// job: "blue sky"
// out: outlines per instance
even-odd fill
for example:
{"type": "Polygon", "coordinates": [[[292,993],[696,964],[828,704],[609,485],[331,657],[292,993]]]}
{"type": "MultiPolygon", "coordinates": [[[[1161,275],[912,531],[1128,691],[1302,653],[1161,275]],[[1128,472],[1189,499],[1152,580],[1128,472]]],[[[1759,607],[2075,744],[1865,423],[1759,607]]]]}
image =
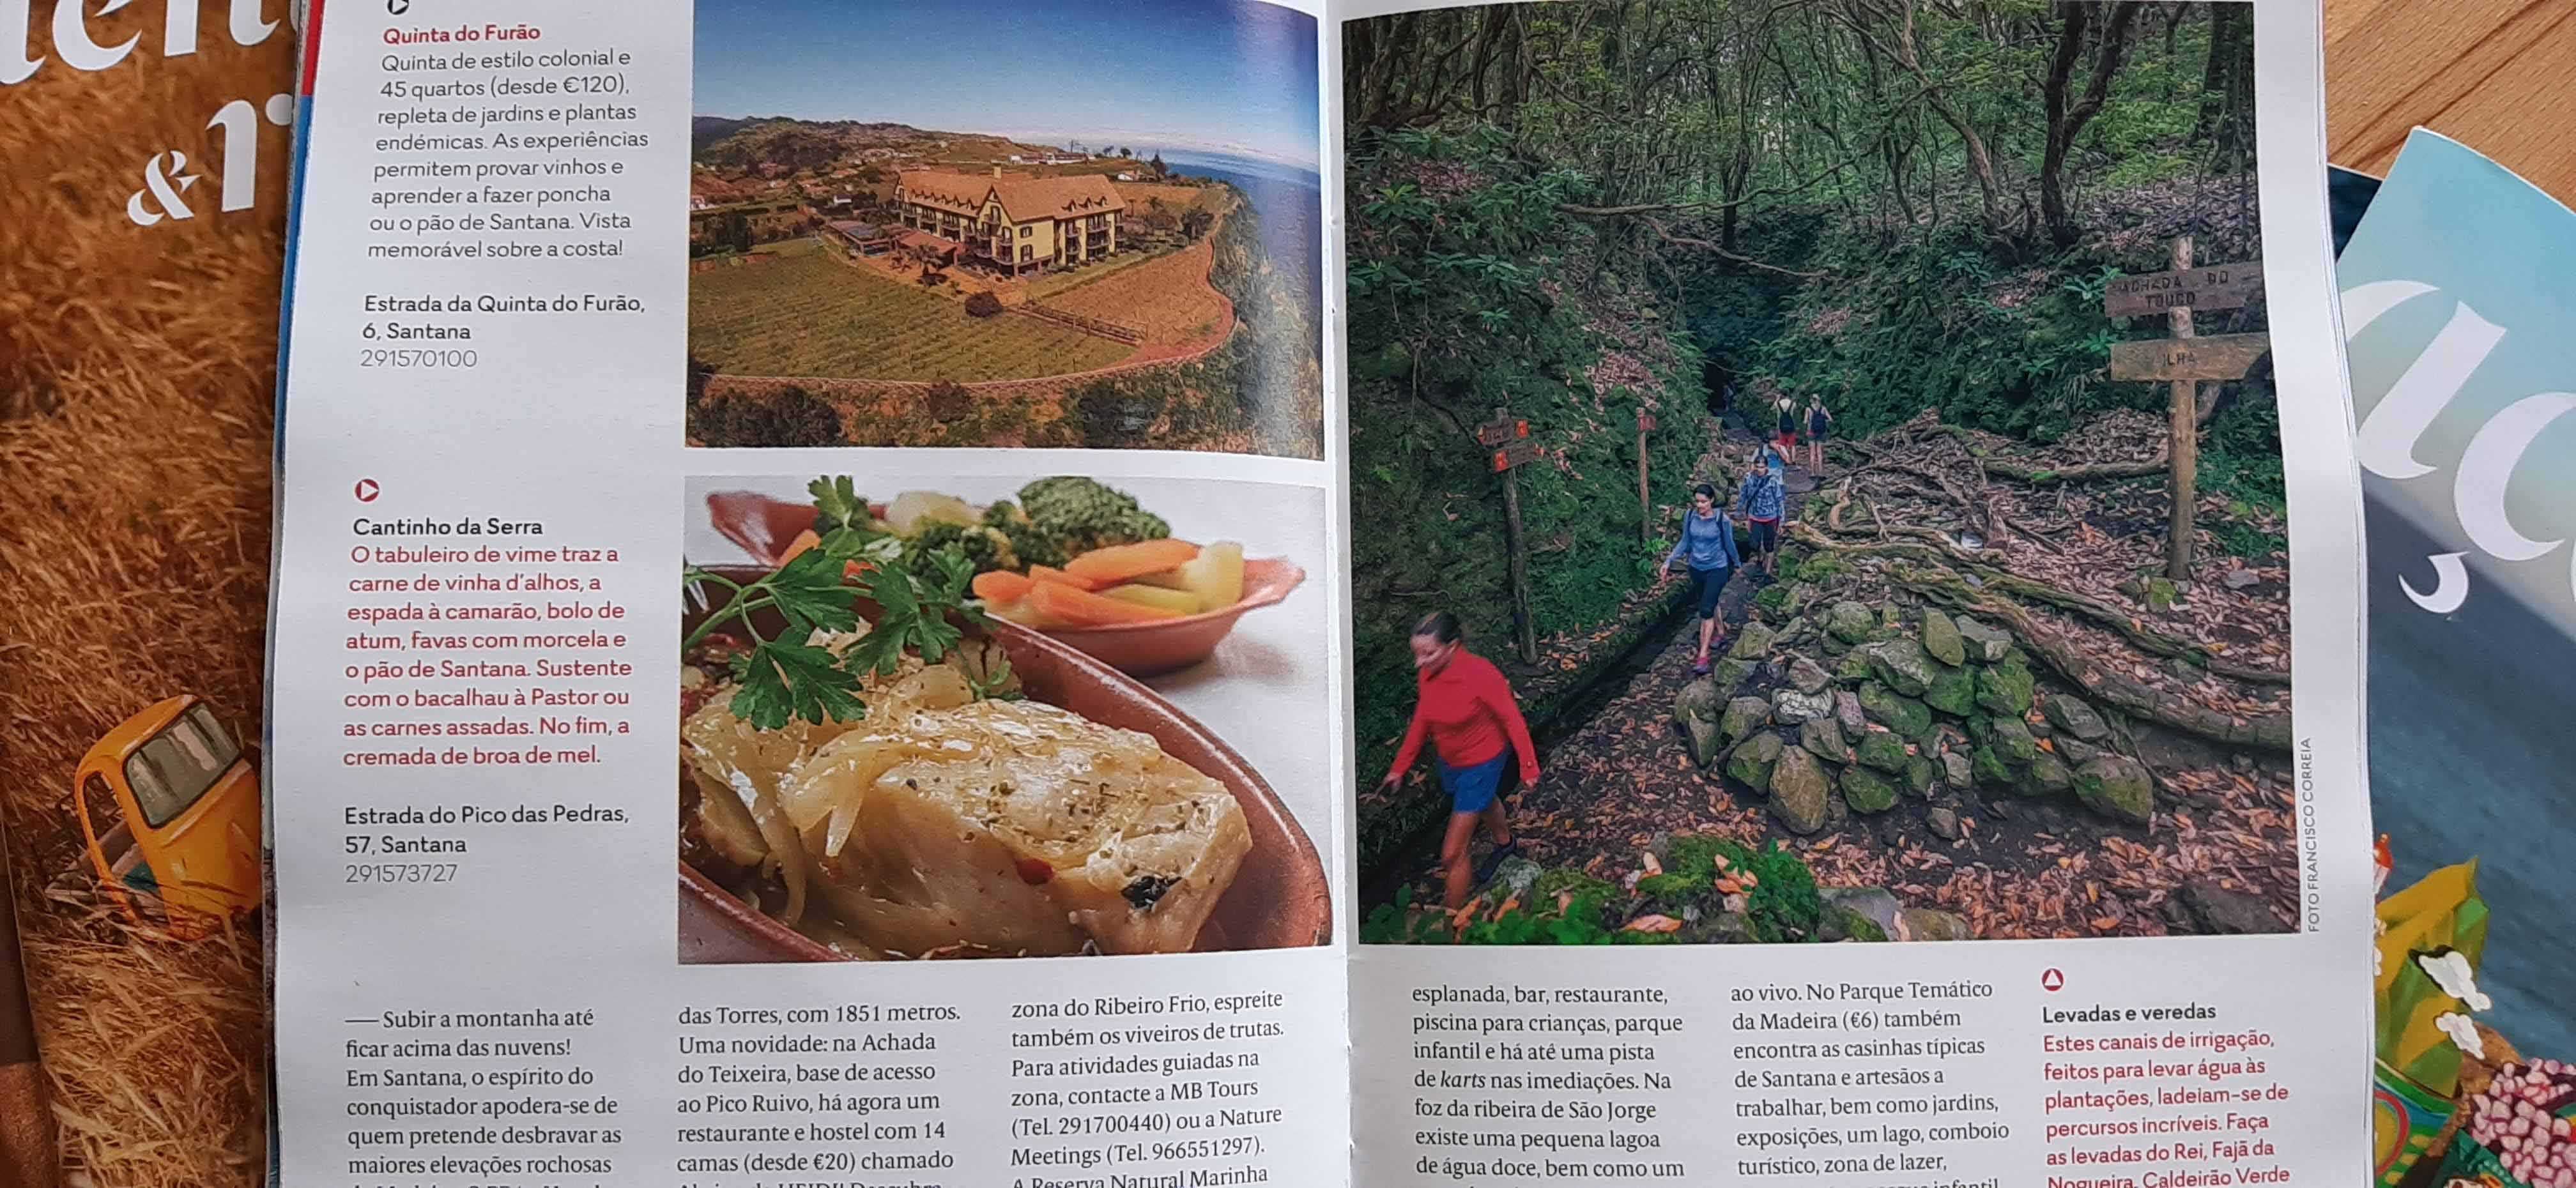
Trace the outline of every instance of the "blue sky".
{"type": "Polygon", "coordinates": [[[1314,166],[1320,154],[1316,20],[1297,11],[1249,0],[1000,0],[976,5],[944,0],[911,4],[817,0],[698,0],[694,112],[701,115],[892,121],[938,130],[991,133],[1056,145],[1077,138],[1093,149],[1115,144],[1139,149],[1234,152],[1314,166]]]}

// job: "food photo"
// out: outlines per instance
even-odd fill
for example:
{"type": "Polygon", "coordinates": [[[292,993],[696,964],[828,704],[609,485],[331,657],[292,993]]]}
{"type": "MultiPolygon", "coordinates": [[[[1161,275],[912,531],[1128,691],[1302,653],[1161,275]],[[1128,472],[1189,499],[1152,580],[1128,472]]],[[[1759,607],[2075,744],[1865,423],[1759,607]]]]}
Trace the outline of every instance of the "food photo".
{"type": "Polygon", "coordinates": [[[1159,954],[1313,946],[1331,939],[1332,899],[1317,838],[1330,842],[1330,759],[1293,744],[1329,736],[1322,593],[1306,587],[1299,559],[1321,555],[1322,493],[1307,488],[1205,481],[829,474],[802,478],[714,476],[690,480],[682,587],[678,825],[682,962],[863,961],[1159,954]]]}

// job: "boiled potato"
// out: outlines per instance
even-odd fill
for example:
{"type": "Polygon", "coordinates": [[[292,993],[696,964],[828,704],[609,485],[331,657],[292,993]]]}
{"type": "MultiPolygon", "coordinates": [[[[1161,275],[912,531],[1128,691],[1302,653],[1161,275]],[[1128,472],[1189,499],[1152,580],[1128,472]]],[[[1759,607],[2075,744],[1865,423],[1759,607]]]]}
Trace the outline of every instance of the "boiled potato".
{"type": "Polygon", "coordinates": [[[1215,609],[1202,606],[1199,595],[1192,591],[1141,584],[1124,584],[1099,591],[1102,596],[1136,604],[1168,610],[1183,615],[1195,614],[1204,609],[1215,609]]]}
{"type": "Polygon", "coordinates": [[[980,512],[960,497],[936,492],[913,491],[900,494],[888,505],[885,521],[898,535],[912,536],[930,522],[941,521],[972,527],[981,522],[980,512]]]}
{"type": "Polygon", "coordinates": [[[1213,610],[1232,606],[1243,598],[1244,574],[1243,546],[1236,542],[1219,542],[1203,547],[1197,557],[1179,568],[1187,589],[1198,596],[1202,609],[1213,610]]]}

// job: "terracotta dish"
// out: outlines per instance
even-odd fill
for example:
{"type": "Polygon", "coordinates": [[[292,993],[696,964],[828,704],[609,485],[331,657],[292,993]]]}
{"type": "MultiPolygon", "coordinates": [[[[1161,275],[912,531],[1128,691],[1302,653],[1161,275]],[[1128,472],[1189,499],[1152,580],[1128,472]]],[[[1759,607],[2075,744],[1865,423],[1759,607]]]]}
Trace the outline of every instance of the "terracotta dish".
{"type": "MultiPolygon", "coordinates": [[[[1097,627],[1048,629],[1044,632],[1132,676],[1154,676],[1206,661],[1244,613],[1282,601],[1302,583],[1306,572],[1293,562],[1272,558],[1245,560],[1243,597],[1231,607],[1165,620],[1097,627]]],[[[813,527],[815,508],[749,492],[717,492],[707,496],[712,522],[717,531],[763,564],[774,567],[799,534],[813,527]]]]}
{"type": "MultiPolygon", "coordinates": [[[[1332,923],[1328,885],[1317,849],[1269,785],[1230,747],[1150,690],[1102,663],[1046,635],[1002,623],[995,632],[1028,696],[1102,724],[1141,732],[1154,738],[1165,752],[1226,785],[1244,812],[1253,843],[1233,882],[1202,929],[1193,951],[1231,951],[1316,946],[1330,942],[1332,923]]],[[[839,961],[845,958],[728,894],[686,863],[679,864],[679,957],[683,963],[839,961]]],[[[686,599],[681,633],[693,631],[708,610],[686,599]]],[[[728,578],[748,582],[764,575],[764,569],[710,567],[728,578]]],[[[873,619],[877,608],[861,601],[860,614],[873,619]]],[[[758,624],[765,631],[780,627],[774,619],[758,624]]]]}

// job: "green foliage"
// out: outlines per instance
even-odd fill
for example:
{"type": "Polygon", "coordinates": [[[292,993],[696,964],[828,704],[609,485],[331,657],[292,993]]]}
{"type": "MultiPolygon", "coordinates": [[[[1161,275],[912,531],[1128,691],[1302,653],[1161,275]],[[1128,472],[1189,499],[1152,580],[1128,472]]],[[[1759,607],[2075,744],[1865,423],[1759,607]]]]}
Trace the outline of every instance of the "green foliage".
{"type": "Polygon", "coordinates": [[[1132,496],[1085,476],[1057,476],[1034,480],[1019,489],[1020,508],[1035,526],[1052,535],[1066,555],[1076,554],[1103,546],[1164,538],[1170,535],[1168,522],[1146,510],[1132,496]]]}
{"type": "Polygon", "coordinates": [[[1771,944],[1817,940],[1825,909],[1805,861],[1785,845],[1749,846],[1711,833],[1673,837],[1662,873],[1638,879],[1633,896],[1581,871],[1561,868],[1542,872],[1523,899],[1478,909],[1462,928],[1455,928],[1449,914],[1436,906],[1415,904],[1411,887],[1400,889],[1392,902],[1376,907],[1361,923],[1360,941],[1369,944],[1566,945],[1688,943],[1692,934],[1627,931],[1625,921],[1646,911],[1678,916],[1693,910],[1704,921],[1723,911],[1719,878],[1751,875],[1756,885],[1746,893],[1746,918],[1754,940],[1771,944]]]}
{"type": "Polygon", "coordinates": [[[788,386],[767,394],[734,393],[708,396],[700,380],[698,398],[690,402],[686,409],[689,434],[708,447],[746,446],[811,447],[847,445],[840,414],[834,406],[799,387],[788,386]]]}
{"type": "Polygon", "coordinates": [[[955,545],[918,552],[867,522],[850,478],[825,476],[812,482],[820,540],[769,573],[744,583],[694,566],[683,571],[683,587],[696,595],[726,599],[682,642],[685,651],[719,629],[742,635],[751,646],[733,655],[731,674],[740,687],[730,705],[734,714],[758,729],[776,730],[797,719],[815,723],[860,720],[867,708],[857,695],[863,676],[890,675],[909,653],[936,664],[963,639],[961,623],[981,625],[988,621],[967,595],[976,564],[955,545]],[[867,634],[848,640],[860,625],[856,600],[871,599],[879,608],[867,634]],[[779,617],[779,627],[765,631],[754,616],[765,609],[779,617]],[[813,642],[819,632],[841,636],[839,650],[813,642]]]}
{"type": "Polygon", "coordinates": [[[1700,448],[1701,359],[1676,315],[1639,278],[1648,262],[1558,206],[1592,198],[1591,182],[1573,171],[1535,168],[1508,152],[1509,137],[1487,127],[1456,132],[1400,131],[1355,143],[1348,175],[1351,465],[1354,517],[1356,711],[1361,767],[1383,769],[1409,714],[1414,685],[1405,640],[1413,620],[1433,608],[1459,613],[1473,645],[1497,643],[1512,633],[1500,481],[1471,432],[1500,405],[1526,421],[1545,458],[1516,472],[1539,633],[1592,629],[1611,617],[1670,545],[1637,542],[1634,416],[1651,401],[1664,426],[1650,438],[1650,468],[1675,506],[1700,448]]]}

